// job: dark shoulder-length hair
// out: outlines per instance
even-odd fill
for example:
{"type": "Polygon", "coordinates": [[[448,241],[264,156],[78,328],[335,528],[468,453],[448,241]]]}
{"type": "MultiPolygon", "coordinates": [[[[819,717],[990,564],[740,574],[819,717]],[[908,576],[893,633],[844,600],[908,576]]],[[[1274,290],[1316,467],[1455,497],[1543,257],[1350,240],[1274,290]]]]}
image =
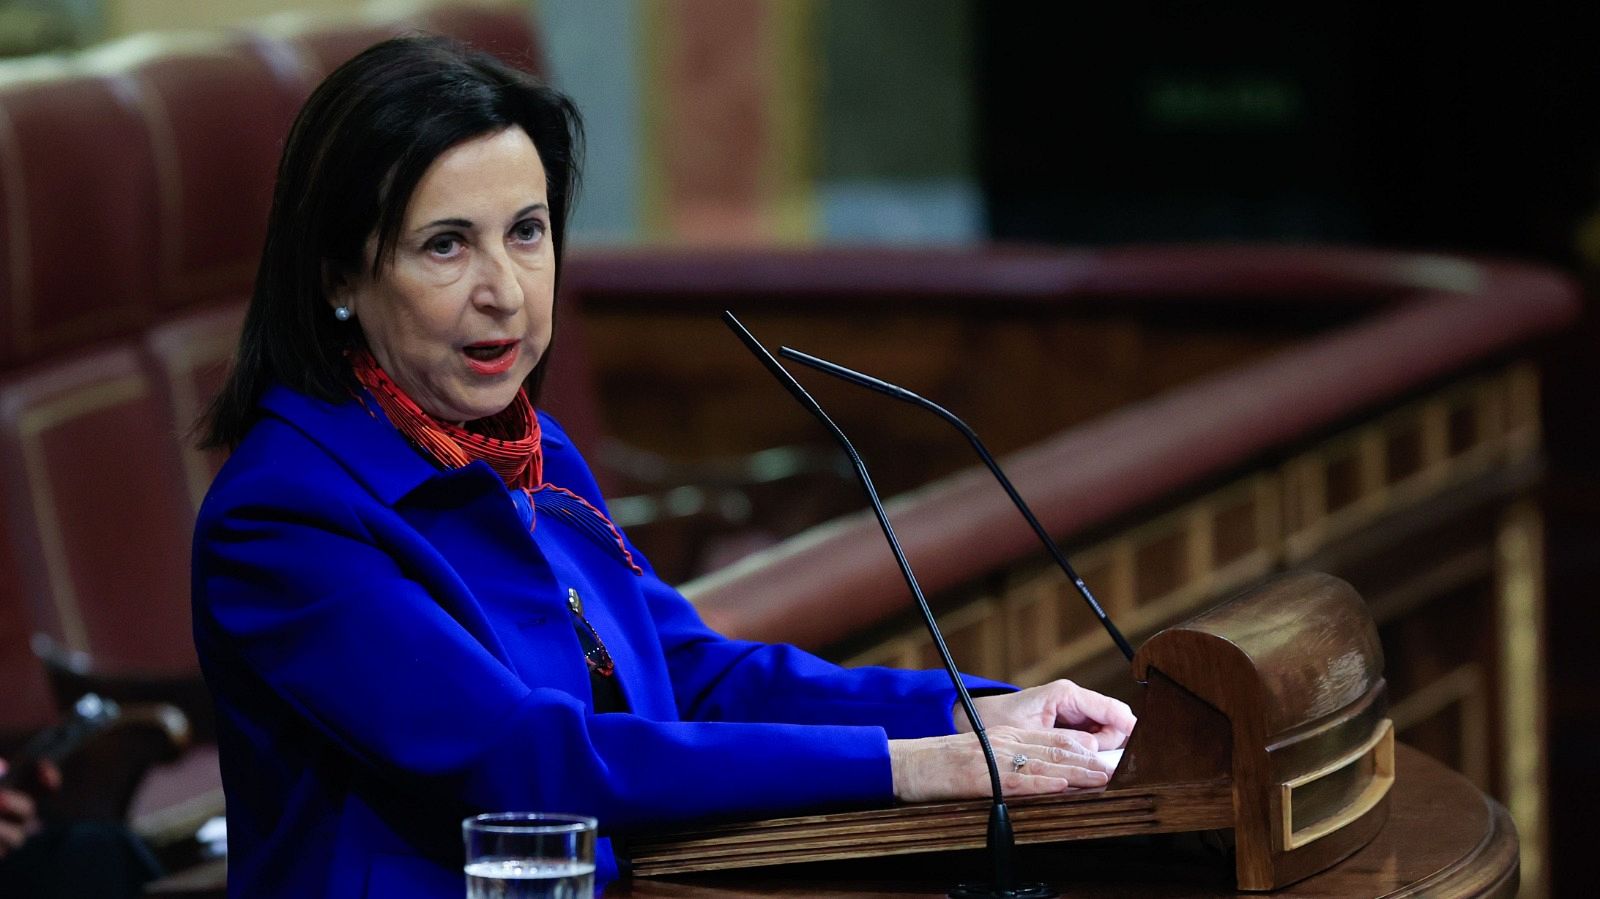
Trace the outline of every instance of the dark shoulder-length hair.
{"type": "MultiPolygon", "coordinates": [[[[426,170],[442,153],[463,141],[512,127],[522,128],[533,141],[546,172],[552,236],[559,275],[566,220],[578,186],[582,136],[580,116],[572,102],[531,75],[445,38],[416,36],[392,39],[375,45],[335,70],[312,94],[294,122],[279,165],[265,243],[233,367],[222,390],[198,424],[203,446],[234,448],[260,415],[256,404],[273,380],[310,396],[337,402],[358,390],[345,354],[363,341],[357,321],[337,322],[327,299],[330,288],[361,272],[369,239],[376,238],[371,275],[391,262],[410,196],[426,170]]],[[[525,383],[535,401],[549,356],[548,349],[525,383]]]]}

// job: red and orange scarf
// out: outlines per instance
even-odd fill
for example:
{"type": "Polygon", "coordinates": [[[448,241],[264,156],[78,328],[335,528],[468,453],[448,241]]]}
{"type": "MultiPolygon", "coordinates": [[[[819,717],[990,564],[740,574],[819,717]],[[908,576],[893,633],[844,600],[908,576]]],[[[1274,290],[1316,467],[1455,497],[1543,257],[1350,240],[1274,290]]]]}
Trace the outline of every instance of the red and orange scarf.
{"type": "Polygon", "coordinates": [[[543,462],[539,420],[524,390],[519,390],[513,402],[502,412],[476,422],[477,432],[437,420],[422,410],[379,366],[370,353],[363,350],[351,353],[351,364],[356,378],[371,394],[392,424],[420,448],[446,467],[459,468],[478,460],[486,462],[508,486],[532,492],[542,486],[543,462]]]}
{"type": "Polygon", "coordinates": [[[521,489],[532,503],[536,491],[550,491],[566,497],[570,502],[556,502],[554,508],[558,511],[575,503],[604,526],[604,541],[613,545],[620,558],[637,575],[643,574],[622,535],[606,515],[587,500],[565,488],[544,483],[540,422],[525,391],[520,389],[512,403],[502,412],[474,423],[482,434],[436,420],[425,412],[383,371],[369,352],[362,350],[349,354],[356,380],[372,395],[387,418],[406,438],[445,467],[460,468],[480,459],[489,465],[511,490],[521,489]]]}

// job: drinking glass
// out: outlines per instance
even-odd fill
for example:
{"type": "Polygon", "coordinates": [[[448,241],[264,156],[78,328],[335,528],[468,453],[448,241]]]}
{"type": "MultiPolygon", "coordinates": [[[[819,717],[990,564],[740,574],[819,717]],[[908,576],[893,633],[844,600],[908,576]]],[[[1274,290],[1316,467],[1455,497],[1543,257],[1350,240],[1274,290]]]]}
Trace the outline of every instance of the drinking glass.
{"type": "Polygon", "coordinates": [[[477,815],[463,821],[468,899],[593,899],[597,820],[586,817],[560,814],[512,812],[477,815]]]}

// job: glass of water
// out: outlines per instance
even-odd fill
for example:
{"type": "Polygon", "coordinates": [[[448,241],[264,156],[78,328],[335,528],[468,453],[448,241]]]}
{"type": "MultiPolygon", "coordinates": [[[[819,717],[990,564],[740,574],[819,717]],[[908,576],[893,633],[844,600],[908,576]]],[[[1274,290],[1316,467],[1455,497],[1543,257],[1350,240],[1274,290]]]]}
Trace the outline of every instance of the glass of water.
{"type": "Polygon", "coordinates": [[[539,813],[497,813],[474,816],[463,821],[468,899],[592,899],[594,890],[596,819],[580,816],[539,813]]]}

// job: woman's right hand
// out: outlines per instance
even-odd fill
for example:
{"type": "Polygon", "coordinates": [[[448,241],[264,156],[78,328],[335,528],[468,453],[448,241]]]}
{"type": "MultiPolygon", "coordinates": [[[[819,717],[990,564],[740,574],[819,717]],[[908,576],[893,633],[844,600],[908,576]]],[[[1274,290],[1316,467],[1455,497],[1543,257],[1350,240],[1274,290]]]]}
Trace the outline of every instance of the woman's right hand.
{"type": "MultiPolygon", "coordinates": [[[[1094,745],[1080,742],[1084,736],[1067,730],[1030,731],[1011,727],[995,727],[987,730],[1000,772],[1002,789],[1006,796],[1060,792],[1070,788],[1088,788],[1106,785],[1110,773],[1096,754],[1094,745]],[[1019,754],[1028,758],[1021,771],[1013,771],[1012,759],[1019,754]]],[[[987,767],[978,738],[969,733],[949,736],[889,741],[894,796],[903,802],[915,802],[988,797],[992,792],[987,767]]]]}

